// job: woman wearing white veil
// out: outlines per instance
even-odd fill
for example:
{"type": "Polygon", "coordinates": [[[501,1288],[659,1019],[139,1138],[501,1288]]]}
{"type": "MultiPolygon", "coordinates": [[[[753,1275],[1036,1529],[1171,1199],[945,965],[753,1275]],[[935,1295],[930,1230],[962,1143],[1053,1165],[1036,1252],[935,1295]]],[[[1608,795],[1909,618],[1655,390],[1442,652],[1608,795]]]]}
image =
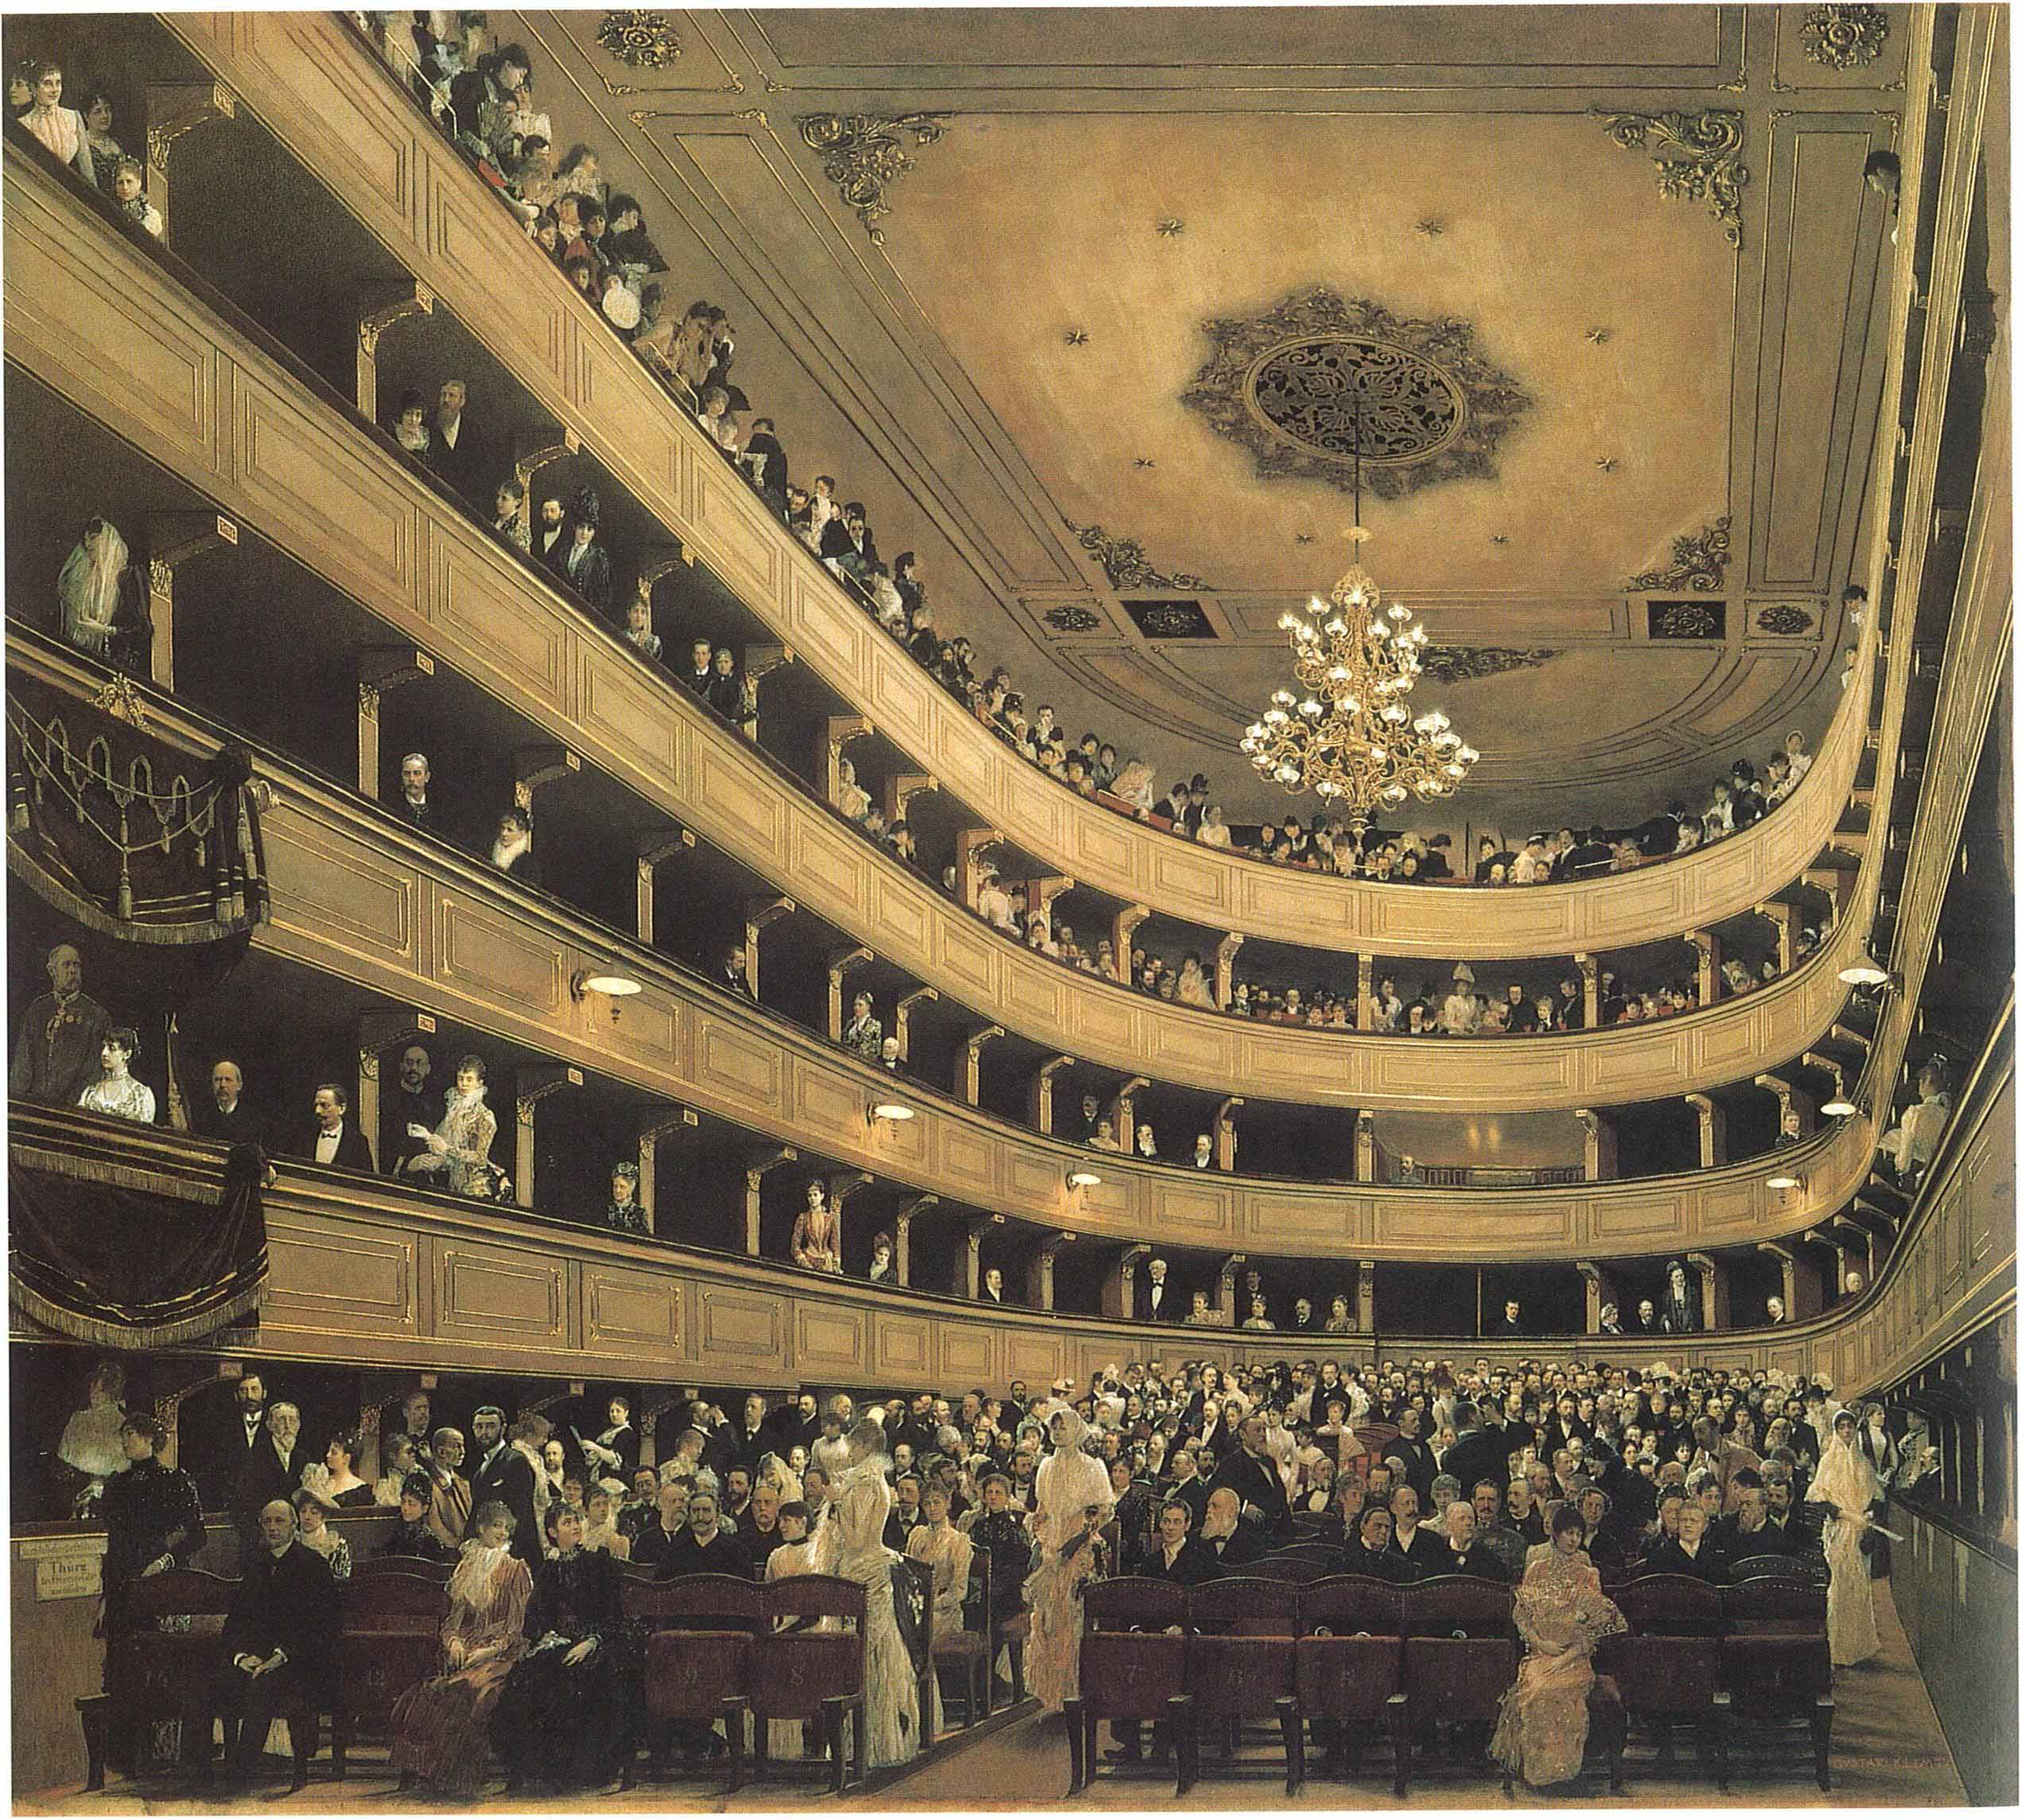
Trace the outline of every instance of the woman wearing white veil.
{"type": "Polygon", "coordinates": [[[76,647],[102,658],[113,658],[114,635],[128,629],[120,624],[124,598],[128,591],[129,551],[121,534],[108,520],[96,517],[87,523],[59,572],[57,588],[64,637],[76,647]]]}
{"type": "Polygon", "coordinates": [[[1873,1466],[1857,1443],[1857,1415],[1852,1409],[1840,1409],[1833,1421],[1832,1438],[1807,1493],[1808,1500],[1824,1505],[1828,1513],[1823,1531],[1824,1554],[1830,1570],[1826,1616],[1832,1660],[1835,1666],[1854,1665],[1877,1654],[1879,1648],[1870,1574],[1861,1542],[1871,1523],[1869,1508],[1879,1492],[1873,1466]]]}
{"type": "Polygon", "coordinates": [[[1079,1694],[1079,1659],[1083,1617],[1080,1597],[1085,1584],[1107,1572],[1107,1548],[1098,1534],[1114,1511],[1115,1496],[1107,1469],[1080,1449],[1089,1432],[1083,1419],[1069,1404],[1054,1401],[1039,1411],[1054,1450],[1038,1466],[1036,1480],[1037,1508],[1032,1522],[1039,1563],[1024,1589],[1031,1616],[1027,1659],[1029,1690],[1046,1708],[1057,1710],[1079,1694]]]}

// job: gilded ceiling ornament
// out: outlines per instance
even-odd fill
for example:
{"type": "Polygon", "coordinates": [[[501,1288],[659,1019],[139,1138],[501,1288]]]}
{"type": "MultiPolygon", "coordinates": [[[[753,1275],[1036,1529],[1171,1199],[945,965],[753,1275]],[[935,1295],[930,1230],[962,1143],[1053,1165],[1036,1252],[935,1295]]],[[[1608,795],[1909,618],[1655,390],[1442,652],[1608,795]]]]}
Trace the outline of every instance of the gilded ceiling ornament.
{"type": "Polygon", "coordinates": [[[915,162],[901,141],[907,133],[918,146],[935,143],[944,137],[946,114],[916,111],[895,115],[817,114],[800,117],[798,123],[803,142],[824,155],[824,173],[836,187],[843,201],[853,208],[874,244],[882,246],[885,236],[875,223],[892,211],[886,196],[891,186],[915,162]]]}
{"type": "Polygon", "coordinates": [[[1182,235],[1185,230],[1183,220],[1175,217],[1167,217],[1159,221],[1157,231],[1161,238],[1175,238],[1182,235]]]}
{"type": "Polygon", "coordinates": [[[1212,319],[1201,325],[1214,350],[1181,398],[1223,437],[1251,450],[1257,477],[1315,479],[1351,493],[1357,442],[1368,488],[1378,497],[1396,499],[1447,479],[1497,477],[1494,455],[1501,439],[1532,403],[1530,395],[1479,349],[1472,324],[1461,318],[1406,319],[1366,298],[1347,299],[1323,285],[1295,293],[1261,316],[1212,319]]]}
{"type": "Polygon", "coordinates": [[[1074,604],[1062,604],[1049,608],[1043,615],[1045,623],[1056,631],[1066,633],[1083,633],[1095,630],[1101,623],[1099,615],[1088,607],[1074,604]]]}
{"type": "Polygon", "coordinates": [[[1420,675],[1442,684],[1463,682],[1538,666],[1562,654],[1557,649],[1431,646],[1425,646],[1419,654],[1420,675]]]}
{"type": "Polygon", "coordinates": [[[1134,467],[1139,470],[1152,470],[1156,468],[1157,464],[1155,458],[1138,456],[1134,460],[1134,467]]]}
{"type": "Polygon", "coordinates": [[[1651,639],[1678,641],[1712,641],[1723,636],[1724,619],[1723,603],[1704,603],[1686,601],[1651,602],[1649,614],[1649,633],[1651,639]]]}
{"type": "Polygon", "coordinates": [[[1743,116],[1732,111],[1668,111],[1657,114],[1612,113],[1596,109],[1615,144],[1629,149],[1651,149],[1658,170],[1657,192],[1667,198],[1705,201],[1712,216],[1723,225],[1727,242],[1736,250],[1742,245],[1741,190],[1751,179],[1741,160],[1744,142],[1743,116]]]}
{"type": "Polygon", "coordinates": [[[1210,589],[1213,585],[1199,576],[1181,572],[1161,572],[1151,565],[1142,546],[1134,540],[1111,537],[1100,525],[1076,526],[1068,522],[1068,529],[1076,533],[1081,547],[1099,562],[1112,588],[1169,588],[1187,589],[1210,589]]]}
{"type": "Polygon", "coordinates": [[[1416,223],[1416,231],[1421,238],[1432,239],[1441,236],[1445,231],[1445,224],[1440,218],[1429,217],[1416,223]]]}
{"type": "Polygon", "coordinates": [[[1596,468],[1602,473],[1612,473],[1619,464],[1617,457],[1608,456],[1598,458],[1595,463],[1596,468]]]}
{"type": "Polygon", "coordinates": [[[1872,63],[1879,57],[1891,27],[1884,8],[1874,5],[1824,4],[1808,9],[1801,27],[1805,55],[1813,63],[1843,71],[1872,63]]]}
{"type": "Polygon", "coordinates": [[[1197,601],[1186,600],[1129,601],[1122,603],[1145,638],[1155,641],[1210,640],[1218,637],[1211,622],[1197,601]]]}
{"type": "Polygon", "coordinates": [[[662,13],[639,10],[615,10],[605,13],[596,32],[599,45],[615,60],[631,68],[663,68],[680,58],[683,49],[672,20],[662,13]]]}
{"type": "Polygon", "coordinates": [[[1585,333],[1585,339],[1590,343],[1596,346],[1603,345],[1610,340],[1611,331],[1604,327],[1595,326],[1588,328],[1585,333]]]}
{"type": "Polygon", "coordinates": [[[1730,515],[1722,515],[1696,534],[1680,536],[1673,541],[1671,559],[1666,565],[1633,576],[1623,585],[1628,593],[1681,588],[1696,592],[1716,592],[1724,585],[1724,573],[1730,554],[1730,515]]]}
{"type": "Polygon", "coordinates": [[[1756,624],[1759,630],[1776,635],[1793,636],[1809,631],[1814,623],[1812,615],[1803,608],[1791,603],[1776,603],[1760,609],[1756,616],[1756,624]]]}
{"type": "Polygon", "coordinates": [[[1065,345],[1072,347],[1084,347],[1088,345],[1089,339],[1086,331],[1078,328],[1066,330],[1064,339],[1065,345]]]}

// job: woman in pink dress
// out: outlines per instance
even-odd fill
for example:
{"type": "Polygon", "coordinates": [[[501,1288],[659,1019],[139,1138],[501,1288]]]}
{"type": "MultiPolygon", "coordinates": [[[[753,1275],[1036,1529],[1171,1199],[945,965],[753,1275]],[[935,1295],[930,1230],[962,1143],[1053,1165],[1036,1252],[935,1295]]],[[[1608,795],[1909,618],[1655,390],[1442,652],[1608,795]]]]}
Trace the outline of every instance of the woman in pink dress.
{"type": "Polygon", "coordinates": [[[400,1772],[401,1789],[425,1781],[440,1793],[475,1795],[486,1779],[490,1760],[486,1727],[490,1713],[526,1643],[523,1627],[533,1587],[529,1570],[509,1548],[514,1521],[504,1504],[488,1501],[472,1517],[474,1539],[466,1542],[448,1586],[450,1608],[441,1631],[444,1674],[409,1689],[397,1702],[393,1714],[392,1767],[400,1772]]]}
{"type": "Polygon", "coordinates": [[[1514,1617],[1527,1651],[1514,1683],[1504,1696],[1491,1752],[1496,1760],[1535,1788],[1569,1781],[1580,1774],[1588,1729],[1588,1698],[1595,1683],[1592,1654],[1599,1638],[1625,1630],[1623,1616],[1601,1590],[1598,1574],[1583,1552],[1584,1523],[1576,1508],[1567,1503],[1552,1517],[1550,1543],[1531,1550],[1526,1573],[1515,1596],[1514,1617]]]}

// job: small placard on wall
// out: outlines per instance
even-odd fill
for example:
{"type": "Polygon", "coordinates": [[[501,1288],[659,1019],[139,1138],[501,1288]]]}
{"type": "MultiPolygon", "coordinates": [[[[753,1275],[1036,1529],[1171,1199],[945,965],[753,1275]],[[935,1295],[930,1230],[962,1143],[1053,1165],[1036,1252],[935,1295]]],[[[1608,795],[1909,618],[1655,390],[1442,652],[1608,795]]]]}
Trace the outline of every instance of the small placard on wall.
{"type": "Polygon", "coordinates": [[[98,1597],[101,1589],[100,1561],[107,1549],[107,1539],[101,1535],[25,1539],[17,1544],[20,1558],[35,1563],[35,1598],[39,1602],[98,1597]]]}

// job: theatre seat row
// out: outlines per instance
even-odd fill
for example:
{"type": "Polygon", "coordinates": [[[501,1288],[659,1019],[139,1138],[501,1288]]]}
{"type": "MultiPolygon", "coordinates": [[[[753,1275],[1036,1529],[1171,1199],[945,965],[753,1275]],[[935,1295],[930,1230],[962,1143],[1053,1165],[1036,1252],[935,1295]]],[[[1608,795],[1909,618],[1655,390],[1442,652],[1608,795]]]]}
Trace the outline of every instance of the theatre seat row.
{"type": "MultiPolygon", "coordinates": [[[[1219,1733],[1231,1763],[1242,1721],[1272,1717],[1281,1729],[1287,1794],[1296,1795],[1305,1777],[1305,1724],[1330,1753],[1343,1746],[1354,1763],[1364,1741],[1384,1734],[1392,1753],[1395,1794],[1408,1794],[1413,1746],[1435,1724],[1491,1728],[1522,1661],[1510,1588],[1487,1582],[1445,1578],[1405,1589],[1344,1575],[1300,1586],[1263,1578],[1233,1577],[1188,1589],[1148,1577],[1114,1579],[1086,1589],[1079,1697],[1066,1703],[1073,1795],[1095,1777],[1098,1722],[1159,1725],[1177,1762],[1178,1795],[1197,1781],[1201,1733],[1219,1733]]],[[[1716,1589],[1657,1576],[1622,1589],[1618,1599],[1631,1631],[1601,1641],[1591,1708],[1593,1744],[1608,1760],[1614,1788],[1620,1787],[1630,1721],[1642,1721],[1660,1738],[1677,1722],[1700,1725],[1715,1757],[1721,1791],[1727,1786],[1727,1719],[1736,1702],[1751,1720],[1800,1719],[1809,1729],[1819,1787],[1828,1789],[1831,1667],[1820,1593],[1797,1586],[1747,1588],[1744,1610],[1730,1611],[1716,1589]]]]}

